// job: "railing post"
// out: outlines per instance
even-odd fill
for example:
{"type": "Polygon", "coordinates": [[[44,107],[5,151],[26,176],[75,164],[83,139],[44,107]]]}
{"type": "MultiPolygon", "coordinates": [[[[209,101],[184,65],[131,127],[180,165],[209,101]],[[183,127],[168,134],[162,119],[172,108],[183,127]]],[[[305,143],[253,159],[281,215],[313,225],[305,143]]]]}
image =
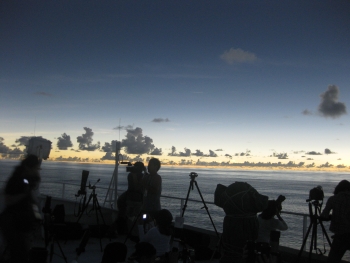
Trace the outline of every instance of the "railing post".
{"type": "MultiPolygon", "coordinates": [[[[308,221],[307,223],[308,219],[307,221],[308,216],[306,215],[304,215],[303,218],[303,240],[305,239],[308,227],[307,225],[308,221]]],[[[306,246],[304,246],[304,250],[306,251],[306,246]]]]}
{"type": "Polygon", "coordinates": [[[63,183],[62,190],[62,198],[65,198],[65,183],[63,183]]]}

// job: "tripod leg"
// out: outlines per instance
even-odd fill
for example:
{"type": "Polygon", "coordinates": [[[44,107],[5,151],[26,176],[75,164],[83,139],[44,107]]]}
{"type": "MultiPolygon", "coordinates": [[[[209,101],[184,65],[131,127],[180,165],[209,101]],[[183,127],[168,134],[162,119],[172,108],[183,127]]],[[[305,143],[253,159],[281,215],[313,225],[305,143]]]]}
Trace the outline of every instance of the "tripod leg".
{"type": "Polygon", "coordinates": [[[309,234],[313,225],[313,224],[312,220],[311,222],[308,229],[303,241],[302,246],[298,254],[297,259],[297,261],[298,263],[301,256],[305,245],[309,234]]]}
{"type": "Polygon", "coordinates": [[[83,208],[81,212],[81,213],[78,218],[77,223],[79,222],[83,214],[87,208],[93,196],[92,192],[89,197],[88,201],[85,205],[84,207],[83,205],[83,208]]]}
{"type": "Polygon", "coordinates": [[[184,215],[187,205],[190,192],[191,189],[193,189],[193,180],[191,180],[187,194],[185,201],[185,203],[182,209],[182,213],[181,217],[184,217],[184,215]]]}
{"type": "Polygon", "coordinates": [[[125,244],[129,237],[130,237],[133,230],[136,224],[142,213],[142,209],[137,216],[135,218],[129,231],[124,242],[124,244],[125,244]]]}
{"type": "Polygon", "coordinates": [[[59,240],[55,240],[60,250],[62,256],[66,263],[68,263],[67,260],[66,256],[65,255],[59,242],[57,241],[59,240]]]}
{"type": "Polygon", "coordinates": [[[200,196],[205,209],[206,209],[206,211],[209,217],[215,231],[217,236],[219,237],[219,235],[216,228],[214,223],[210,214],[207,206],[202,195],[200,190],[196,181],[194,181],[197,189],[200,196]]]}
{"type": "Polygon", "coordinates": [[[328,242],[329,246],[331,246],[331,243],[333,242],[331,242],[329,237],[323,224],[321,220],[319,220],[319,222],[321,226],[323,232],[326,237],[326,238],[328,242]]]}

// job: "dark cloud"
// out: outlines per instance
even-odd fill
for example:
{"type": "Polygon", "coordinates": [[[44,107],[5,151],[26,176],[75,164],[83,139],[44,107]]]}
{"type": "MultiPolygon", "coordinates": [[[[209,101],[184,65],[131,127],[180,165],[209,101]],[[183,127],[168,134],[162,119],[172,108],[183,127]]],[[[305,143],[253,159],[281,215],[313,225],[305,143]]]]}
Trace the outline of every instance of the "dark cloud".
{"type": "Polygon", "coordinates": [[[105,142],[105,145],[101,147],[101,150],[104,152],[114,152],[115,154],[116,150],[116,146],[118,142],[117,140],[112,140],[111,143],[105,142]]]}
{"type": "Polygon", "coordinates": [[[231,159],[232,157],[233,156],[229,154],[225,154],[225,157],[227,157],[231,159]]]}
{"type": "Polygon", "coordinates": [[[195,153],[194,153],[191,155],[198,156],[204,156],[204,153],[201,151],[197,149],[195,153]]]}
{"type": "Polygon", "coordinates": [[[171,153],[168,154],[168,156],[176,156],[177,154],[176,155],[176,150],[175,146],[172,146],[171,153]]]}
{"type": "Polygon", "coordinates": [[[68,147],[72,147],[73,145],[71,141],[71,140],[70,136],[65,133],[64,133],[60,136],[62,137],[58,137],[57,146],[59,150],[67,150],[68,147]]]}
{"type": "Polygon", "coordinates": [[[288,159],[288,154],[286,153],[273,153],[272,157],[277,157],[279,159],[288,159]]]}
{"type": "MultiPolygon", "coordinates": [[[[33,137],[31,136],[22,136],[14,141],[16,142],[14,143],[17,143],[17,146],[27,146],[28,142],[29,139],[33,137]]],[[[39,137],[41,137],[40,135],[39,137]]]]}
{"type": "Polygon", "coordinates": [[[209,157],[217,157],[218,156],[214,151],[210,150],[209,151],[209,157]]]}
{"type": "Polygon", "coordinates": [[[305,154],[310,155],[323,155],[319,152],[312,151],[308,152],[305,154]]]}
{"type": "Polygon", "coordinates": [[[45,96],[52,96],[52,94],[45,92],[37,92],[33,94],[36,94],[34,95],[45,96]]]}
{"type": "Polygon", "coordinates": [[[93,138],[92,138],[94,134],[90,128],[86,127],[84,127],[85,133],[80,136],[77,137],[77,141],[79,145],[79,149],[82,150],[90,151],[94,151],[100,148],[100,142],[99,142],[96,144],[92,144],[93,138]]]}
{"type": "Polygon", "coordinates": [[[320,95],[321,97],[321,102],[318,109],[322,116],[326,117],[337,118],[341,116],[342,115],[346,114],[346,105],[343,103],[338,101],[339,90],[337,86],[333,85],[328,85],[328,90],[320,95]]]}
{"type": "Polygon", "coordinates": [[[151,155],[162,155],[162,149],[161,148],[157,149],[159,148],[155,148],[150,154],[151,155]]]}
{"type": "Polygon", "coordinates": [[[6,146],[3,142],[4,141],[3,137],[0,137],[0,153],[5,153],[7,154],[10,150],[10,148],[6,146]]]}
{"type": "Polygon", "coordinates": [[[191,156],[191,150],[186,148],[184,148],[185,152],[179,152],[179,155],[177,156],[187,157],[191,156]]]}
{"type": "Polygon", "coordinates": [[[217,149],[214,151],[223,151],[223,149],[217,149]]]}
{"type": "Polygon", "coordinates": [[[324,151],[325,154],[335,154],[335,152],[333,152],[329,149],[327,147],[324,151]]]}
{"type": "Polygon", "coordinates": [[[125,152],[129,154],[143,154],[151,152],[155,147],[151,138],[147,136],[143,136],[141,128],[138,127],[134,129],[129,129],[127,130],[126,139],[122,140],[121,146],[125,148],[125,152]]]}
{"type": "Polygon", "coordinates": [[[312,115],[312,112],[306,109],[303,111],[302,110],[302,114],[305,115],[312,115]]]}
{"type": "Polygon", "coordinates": [[[166,119],[160,118],[155,118],[151,121],[154,122],[158,123],[165,122],[170,122],[170,121],[167,117],[166,119]]]}
{"type": "Polygon", "coordinates": [[[113,152],[106,152],[104,156],[101,158],[99,159],[104,160],[115,160],[115,154],[114,156],[113,152]]]}
{"type": "Polygon", "coordinates": [[[133,129],[133,125],[122,126],[120,125],[118,126],[113,128],[113,130],[124,130],[133,129]]]}

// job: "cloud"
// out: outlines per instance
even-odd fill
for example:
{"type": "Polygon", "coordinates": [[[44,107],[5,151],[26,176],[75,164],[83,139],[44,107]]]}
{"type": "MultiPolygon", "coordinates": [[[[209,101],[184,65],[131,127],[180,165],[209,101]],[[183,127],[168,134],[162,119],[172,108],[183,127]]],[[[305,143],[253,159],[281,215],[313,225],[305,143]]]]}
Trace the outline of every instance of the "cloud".
{"type": "MultiPolygon", "coordinates": [[[[15,143],[19,144],[16,146],[27,146],[29,139],[33,137],[31,136],[21,136],[21,137],[15,140],[15,143]]],[[[39,137],[41,137],[40,135],[39,137]]]]}
{"type": "Polygon", "coordinates": [[[94,134],[90,128],[86,127],[84,127],[85,133],[80,136],[77,137],[77,141],[79,145],[79,149],[82,150],[90,151],[94,151],[100,148],[100,142],[99,142],[96,144],[92,144],[93,139],[92,138],[94,134]]]}
{"type": "Polygon", "coordinates": [[[314,151],[309,151],[311,152],[307,152],[306,155],[323,155],[321,153],[314,151]]]}
{"type": "Polygon", "coordinates": [[[245,51],[239,48],[236,49],[232,47],[230,50],[224,52],[220,57],[221,59],[225,61],[229,64],[238,63],[242,63],[253,62],[257,60],[257,58],[255,54],[247,51],[245,51]]]}
{"type": "Polygon", "coordinates": [[[223,151],[223,149],[217,149],[214,151],[223,151]]]}
{"type": "Polygon", "coordinates": [[[306,109],[303,111],[302,110],[302,114],[306,116],[308,115],[312,115],[312,112],[306,109]]]}
{"type": "Polygon", "coordinates": [[[162,155],[162,149],[161,148],[157,149],[159,148],[155,148],[150,154],[151,155],[162,155]]]}
{"type": "Polygon", "coordinates": [[[186,148],[184,148],[185,152],[179,152],[179,155],[178,156],[186,157],[191,156],[191,150],[186,148]]]}
{"type": "Polygon", "coordinates": [[[346,114],[346,106],[343,102],[338,102],[339,88],[335,85],[328,85],[328,90],[320,95],[321,99],[321,102],[318,108],[319,113],[323,116],[326,117],[337,118],[341,116],[342,115],[346,114]]]}
{"type": "Polygon", "coordinates": [[[218,156],[214,151],[210,150],[209,151],[209,157],[217,157],[218,156]]]}
{"type": "Polygon", "coordinates": [[[45,96],[52,96],[52,94],[45,92],[37,92],[33,94],[36,94],[34,95],[45,96]]]}
{"type": "Polygon", "coordinates": [[[194,153],[191,155],[198,156],[204,156],[204,153],[201,151],[197,149],[195,153],[194,153]]]}
{"type": "Polygon", "coordinates": [[[118,141],[116,140],[112,140],[111,143],[105,142],[105,145],[101,147],[101,150],[104,152],[116,152],[116,146],[118,141]]]}
{"type": "Polygon", "coordinates": [[[325,154],[335,154],[335,152],[333,152],[329,149],[327,147],[324,151],[325,154]]]}
{"type": "Polygon", "coordinates": [[[125,152],[131,154],[142,154],[151,152],[155,147],[153,143],[153,139],[147,136],[143,136],[142,131],[142,129],[138,127],[134,128],[136,129],[129,129],[127,130],[126,139],[122,140],[121,146],[125,148],[125,152]]]}
{"type": "Polygon", "coordinates": [[[8,153],[10,150],[10,148],[6,146],[3,142],[4,141],[3,137],[0,137],[0,153],[8,153]]]}
{"type": "Polygon", "coordinates": [[[233,156],[229,154],[225,154],[225,157],[227,157],[231,159],[232,157],[233,156]]]}
{"type": "Polygon", "coordinates": [[[170,121],[167,117],[166,119],[160,118],[155,118],[151,121],[157,123],[167,122],[171,122],[170,121]]]}
{"type": "Polygon", "coordinates": [[[176,155],[176,150],[175,146],[172,146],[171,153],[168,154],[168,156],[176,156],[177,154],[176,155]]]}
{"type": "Polygon", "coordinates": [[[124,130],[133,129],[133,125],[122,126],[120,125],[118,126],[113,128],[113,130],[124,130]]]}
{"type": "Polygon", "coordinates": [[[58,137],[57,146],[59,149],[60,150],[67,150],[68,147],[72,147],[73,145],[71,141],[71,140],[70,136],[65,133],[64,132],[61,136],[63,137],[58,137]]]}
{"type": "Polygon", "coordinates": [[[99,159],[104,160],[115,160],[115,155],[113,155],[113,152],[106,152],[104,156],[99,159]]]}

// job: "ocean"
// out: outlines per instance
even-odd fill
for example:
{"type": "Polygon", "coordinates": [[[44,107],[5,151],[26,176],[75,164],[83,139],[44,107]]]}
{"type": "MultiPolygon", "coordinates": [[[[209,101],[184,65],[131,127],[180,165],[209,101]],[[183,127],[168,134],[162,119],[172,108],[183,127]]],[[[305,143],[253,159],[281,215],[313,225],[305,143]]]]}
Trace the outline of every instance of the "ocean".
{"type": "MultiPolygon", "coordinates": [[[[237,181],[246,182],[255,188],[259,193],[269,196],[269,199],[277,199],[278,195],[283,195],[287,198],[283,203],[282,216],[289,226],[289,230],[281,232],[280,245],[300,249],[302,244],[303,217],[299,216],[283,214],[283,211],[308,214],[309,210],[308,204],[309,190],[321,184],[325,193],[324,204],[331,194],[338,182],[344,179],[350,180],[350,174],[337,172],[286,171],[268,170],[241,170],[183,167],[172,167],[168,166],[160,169],[159,173],[162,177],[162,195],[186,199],[190,184],[190,173],[195,171],[198,175],[196,179],[198,188],[190,189],[189,198],[201,201],[198,189],[201,193],[217,230],[221,233],[223,219],[225,215],[222,209],[210,203],[214,202],[214,194],[217,184],[229,185],[237,181]]],[[[89,170],[88,182],[92,185],[96,184],[96,191],[100,204],[103,204],[114,170],[114,164],[103,164],[43,161],[41,168],[42,181],[40,191],[41,193],[59,197],[62,195],[62,189],[58,189],[54,182],[75,184],[70,186],[66,185],[65,197],[74,200],[80,185],[82,170],[89,170]]],[[[215,230],[211,222],[202,202],[197,203],[189,201],[184,215],[185,223],[210,230],[215,230]]],[[[0,160],[0,183],[4,183],[19,161],[7,160],[0,160]]],[[[180,200],[174,200],[167,198],[161,198],[162,207],[170,210],[176,216],[180,215],[180,200]]],[[[121,193],[127,189],[127,173],[124,165],[120,165],[118,171],[119,192],[121,193]]],[[[326,240],[322,234],[321,227],[318,225],[318,239],[317,246],[322,250],[326,240]]],[[[324,222],[328,235],[333,235],[328,229],[330,223],[324,222]]],[[[349,261],[350,257],[348,251],[344,259],[349,261]]],[[[309,251],[308,242],[305,249],[309,251]]],[[[310,234],[308,240],[312,239],[310,234]]]]}

